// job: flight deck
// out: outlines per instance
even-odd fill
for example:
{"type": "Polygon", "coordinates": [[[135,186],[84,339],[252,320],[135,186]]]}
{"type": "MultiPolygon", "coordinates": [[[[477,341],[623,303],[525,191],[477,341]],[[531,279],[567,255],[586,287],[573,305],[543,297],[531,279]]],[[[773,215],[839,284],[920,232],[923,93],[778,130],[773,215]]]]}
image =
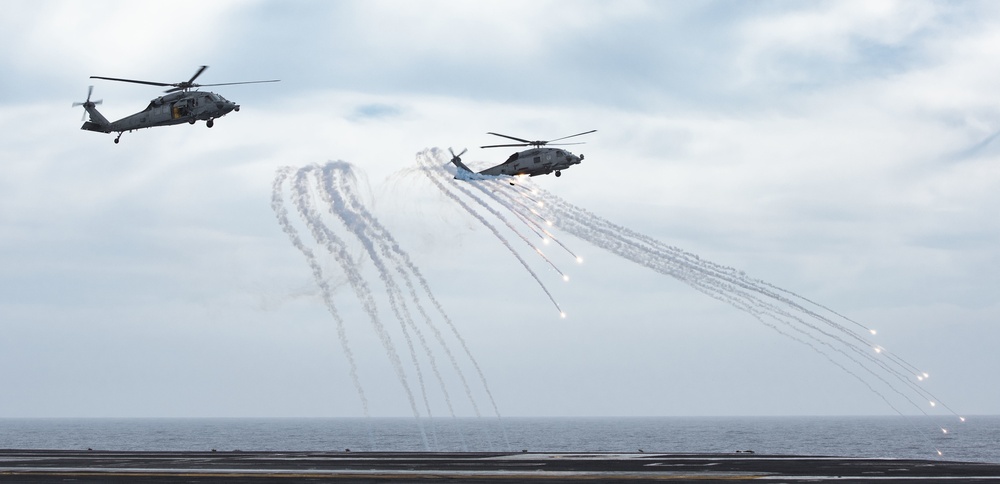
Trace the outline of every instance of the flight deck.
{"type": "Polygon", "coordinates": [[[367,483],[444,481],[470,483],[505,482],[532,483],[652,482],[657,481],[710,483],[750,480],[765,482],[911,483],[916,481],[957,483],[1000,482],[1000,464],[923,460],[771,455],[744,453],[722,454],[642,453],[495,453],[373,452],[282,452],[278,451],[256,452],[158,452],[77,450],[0,450],[0,482],[36,483],[49,482],[106,483],[194,483],[248,482],[252,483],[335,482],[367,483]]]}

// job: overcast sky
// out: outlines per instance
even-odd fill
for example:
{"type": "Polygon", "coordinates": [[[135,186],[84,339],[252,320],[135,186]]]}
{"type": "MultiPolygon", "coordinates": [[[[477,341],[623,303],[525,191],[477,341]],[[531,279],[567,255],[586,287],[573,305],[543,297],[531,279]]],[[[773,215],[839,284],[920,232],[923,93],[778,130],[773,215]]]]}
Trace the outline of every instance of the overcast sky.
{"type": "MultiPolygon", "coordinates": [[[[337,335],[308,264],[282,231],[269,204],[277,168],[343,160],[355,165],[369,205],[421,269],[482,368],[502,416],[771,415],[894,414],[881,399],[810,348],[783,337],[748,315],[675,281],[567,235],[560,238],[586,261],[557,260],[572,280],[563,282],[534,257],[535,268],[569,317],[560,319],[545,294],[491,234],[415,171],[417,154],[428,148],[469,148],[466,163],[487,168],[510,153],[477,148],[500,141],[487,131],[544,140],[597,128],[572,150],[587,159],[559,177],[536,177],[535,185],[614,222],[802,295],[879,330],[875,341],[932,374],[926,388],[961,414],[999,414],[1000,227],[1000,5],[993,2],[646,2],[638,1],[92,2],[6,1],[0,21],[0,367],[0,417],[314,417],[363,415],[337,335]],[[161,88],[89,79],[93,75],[170,82],[186,81],[202,64],[211,66],[197,81],[205,84],[278,78],[280,83],[211,88],[243,106],[208,129],[201,123],[125,133],[117,146],[108,135],[78,129],[88,84],[112,121],[143,109],[161,88]]],[[[408,416],[411,410],[353,293],[328,265],[373,416],[408,416]]]]}

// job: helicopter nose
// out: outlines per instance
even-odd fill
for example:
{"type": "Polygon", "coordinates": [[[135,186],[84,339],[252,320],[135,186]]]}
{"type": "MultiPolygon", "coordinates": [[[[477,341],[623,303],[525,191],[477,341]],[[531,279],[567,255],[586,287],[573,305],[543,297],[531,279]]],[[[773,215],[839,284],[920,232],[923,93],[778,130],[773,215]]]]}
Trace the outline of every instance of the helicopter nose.
{"type": "Polygon", "coordinates": [[[227,113],[234,110],[239,112],[239,105],[235,104],[234,102],[226,100],[227,101],[220,101],[216,103],[218,109],[222,110],[227,113]]]}

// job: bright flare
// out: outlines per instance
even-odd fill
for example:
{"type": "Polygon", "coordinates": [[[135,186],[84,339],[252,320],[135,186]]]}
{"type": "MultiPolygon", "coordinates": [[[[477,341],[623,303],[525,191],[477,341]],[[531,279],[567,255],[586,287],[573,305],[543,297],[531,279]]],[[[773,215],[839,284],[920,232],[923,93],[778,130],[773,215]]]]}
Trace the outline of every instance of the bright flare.
{"type": "Polygon", "coordinates": [[[565,319],[567,316],[565,312],[561,312],[560,315],[561,318],[565,319]]]}
{"type": "Polygon", "coordinates": [[[932,401],[929,402],[931,407],[935,407],[936,406],[936,402],[932,401]]]}
{"type": "Polygon", "coordinates": [[[966,421],[965,417],[959,417],[959,418],[961,422],[965,422],[966,421]]]}
{"type": "Polygon", "coordinates": [[[878,332],[874,329],[870,329],[869,331],[871,335],[876,335],[877,333],[878,332]]]}
{"type": "Polygon", "coordinates": [[[583,262],[583,261],[582,257],[577,257],[576,260],[576,262],[582,264],[583,262]]]}
{"type": "Polygon", "coordinates": [[[947,434],[948,432],[949,431],[945,428],[941,428],[943,434],[947,434]]]}
{"type": "Polygon", "coordinates": [[[569,281],[569,276],[564,274],[563,276],[563,280],[567,282],[569,281]]]}

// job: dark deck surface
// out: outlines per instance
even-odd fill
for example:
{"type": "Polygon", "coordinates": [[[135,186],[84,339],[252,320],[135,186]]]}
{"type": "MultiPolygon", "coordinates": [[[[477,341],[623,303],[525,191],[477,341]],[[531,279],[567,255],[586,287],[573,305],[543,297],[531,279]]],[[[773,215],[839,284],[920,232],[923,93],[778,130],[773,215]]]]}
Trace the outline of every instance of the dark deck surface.
{"type": "Polygon", "coordinates": [[[913,481],[962,483],[981,482],[1000,483],[1000,464],[913,460],[783,456],[751,454],[673,454],[651,453],[624,454],[566,453],[442,453],[416,452],[392,453],[346,452],[140,452],[33,450],[0,450],[0,482],[155,483],[211,483],[234,482],[266,483],[311,482],[355,482],[368,483],[444,481],[470,483],[495,482],[565,483],[578,482],[627,482],[660,481],[705,483],[741,480],[780,482],[900,483],[913,481]]]}

